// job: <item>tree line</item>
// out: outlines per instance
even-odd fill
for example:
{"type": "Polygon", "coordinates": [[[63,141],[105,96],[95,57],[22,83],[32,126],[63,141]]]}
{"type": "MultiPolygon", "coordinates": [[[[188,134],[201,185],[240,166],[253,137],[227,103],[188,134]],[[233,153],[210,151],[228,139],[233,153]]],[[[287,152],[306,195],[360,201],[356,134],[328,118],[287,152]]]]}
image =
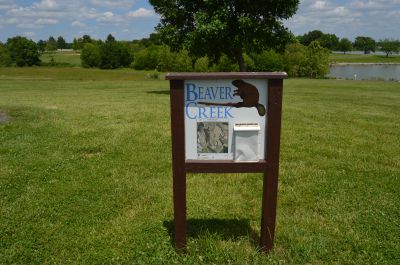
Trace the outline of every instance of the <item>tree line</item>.
{"type": "Polygon", "coordinates": [[[391,54],[400,52],[400,41],[393,39],[385,39],[377,41],[370,37],[364,36],[357,36],[353,42],[346,38],[339,39],[339,37],[334,34],[326,34],[319,30],[313,30],[303,35],[297,36],[297,39],[301,44],[306,45],[310,44],[313,41],[318,41],[322,47],[324,47],[332,51],[341,51],[345,54],[347,52],[354,50],[359,51],[363,51],[365,55],[378,50],[386,53],[387,58],[391,54]]]}
{"type": "MultiPolygon", "coordinates": [[[[67,43],[61,35],[57,38],[51,37],[45,41],[41,40],[36,42],[20,36],[9,38],[5,44],[0,43],[0,66],[24,66],[41,65],[40,54],[46,52],[51,52],[60,49],[73,49],[80,53],[82,66],[86,68],[94,67],[104,69],[114,69],[122,67],[129,67],[139,70],[178,71],[198,71],[202,72],[215,71],[240,71],[236,60],[226,52],[217,58],[209,55],[195,56],[185,49],[175,50],[162,42],[160,34],[154,33],[147,38],[130,41],[117,41],[111,34],[104,40],[96,40],[87,35],[74,39],[72,43],[67,43]]],[[[354,49],[364,51],[364,53],[374,52],[379,49],[388,55],[399,52],[400,44],[398,40],[384,40],[376,41],[370,37],[359,36],[352,42],[345,38],[340,39],[334,34],[326,34],[318,30],[314,30],[300,36],[290,36],[283,47],[266,49],[242,54],[242,59],[248,71],[286,71],[291,77],[308,77],[319,78],[324,76],[328,71],[328,61],[329,53],[334,50],[341,51],[345,53],[354,49]]]]}

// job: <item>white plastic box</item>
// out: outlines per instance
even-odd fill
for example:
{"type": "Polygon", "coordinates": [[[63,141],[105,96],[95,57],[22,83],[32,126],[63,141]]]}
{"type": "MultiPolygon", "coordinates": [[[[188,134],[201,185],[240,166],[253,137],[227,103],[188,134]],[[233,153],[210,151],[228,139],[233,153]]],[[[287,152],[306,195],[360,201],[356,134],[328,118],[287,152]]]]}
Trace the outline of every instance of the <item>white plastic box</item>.
{"type": "Polygon", "coordinates": [[[259,137],[260,127],[258,123],[240,123],[234,125],[234,162],[259,162],[259,137]]]}

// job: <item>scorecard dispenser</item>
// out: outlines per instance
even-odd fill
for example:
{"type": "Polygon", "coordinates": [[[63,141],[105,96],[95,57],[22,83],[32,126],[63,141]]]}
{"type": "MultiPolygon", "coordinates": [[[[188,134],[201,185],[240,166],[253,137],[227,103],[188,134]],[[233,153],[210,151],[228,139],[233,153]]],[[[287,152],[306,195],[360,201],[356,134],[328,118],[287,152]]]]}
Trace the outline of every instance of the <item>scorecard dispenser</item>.
{"type": "Polygon", "coordinates": [[[287,78],[287,74],[282,72],[231,72],[229,73],[171,73],[166,75],[166,79],[170,81],[172,143],[173,190],[174,210],[174,239],[176,250],[182,250],[186,249],[186,233],[187,229],[186,214],[186,173],[240,173],[255,172],[264,173],[262,206],[260,246],[263,251],[269,251],[273,246],[275,224],[279,161],[282,97],[283,79],[287,78]]]}

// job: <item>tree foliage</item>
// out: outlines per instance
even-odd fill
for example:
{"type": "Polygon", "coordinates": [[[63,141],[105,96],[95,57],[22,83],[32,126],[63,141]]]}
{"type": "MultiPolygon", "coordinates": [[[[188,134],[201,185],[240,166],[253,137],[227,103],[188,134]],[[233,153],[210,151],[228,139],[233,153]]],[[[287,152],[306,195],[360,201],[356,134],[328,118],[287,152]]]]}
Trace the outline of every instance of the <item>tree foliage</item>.
{"type": "Polygon", "coordinates": [[[85,44],[90,43],[94,43],[95,41],[88,35],[84,35],[80,38],[75,38],[73,39],[72,48],[74,50],[82,50],[84,48],[85,44]]]}
{"type": "Polygon", "coordinates": [[[18,66],[31,66],[40,64],[39,53],[36,43],[24,37],[18,36],[17,37],[9,38],[6,45],[12,60],[18,66]]]}
{"type": "Polygon", "coordinates": [[[380,50],[386,53],[386,57],[387,57],[391,54],[396,53],[398,53],[400,49],[400,41],[391,39],[384,39],[379,42],[380,50]]]}
{"type": "Polygon", "coordinates": [[[84,68],[88,68],[99,67],[100,59],[100,49],[98,45],[91,43],[86,43],[83,48],[81,52],[81,59],[82,65],[84,68]]]}
{"type": "Polygon", "coordinates": [[[364,54],[367,54],[371,52],[375,52],[376,46],[376,41],[370,37],[361,36],[357,36],[354,43],[354,47],[359,50],[364,51],[364,54]]]}
{"type": "Polygon", "coordinates": [[[319,30],[313,30],[303,35],[298,37],[300,43],[306,46],[308,46],[314,41],[318,41],[322,47],[326,48],[330,50],[333,50],[337,48],[339,43],[339,38],[334,34],[326,34],[319,30]]]}
{"type": "Polygon", "coordinates": [[[8,50],[4,44],[0,43],[0,66],[11,66],[12,64],[12,59],[10,54],[8,50]]]}
{"type": "Polygon", "coordinates": [[[200,57],[207,55],[211,60],[215,61],[224,53],[238,62],[241,71],[245,70],[243,53],[257,52],[270,47],[284,47],[289,36],[287,29],[283,25],[282,20],[290,18],[296,12],[299,2],[298,0],[256,0],[252,1],[244,0],[221,1],[217,0],[200,1],[178,0],[149,0],[161,17],[161,21],[157,28],[164,42],[171,46],[175,51],[184,47],[193,55],[200,57]]]}
{"type": "Polygon", "coordinates": [[[339,43],[338,46],[338,50],[343,52],[345,54],[347,52],[352,50],[352,44],[350,40],[346,38],[342,38],[339,43]]]}
{"type": "Polygon", "coordinates": [[[67,44],[65,40],[62,36],[59,36],[57,39],[57,48],[60,49],[65,49],[67,48],[67,44]]]}
{"type": "Polygon", "coordinates": [[[105,41],[96,41],[82,38],[80,41],[85,43],[81,53],[82,67],[98,67],[102,69],[114,69],[122,67],[129,67],[132,62],[133,57],[129,50],[128,45],[122,42],[116,41],[114,37],[110,34],[105,41]]]}
{"type": "Polygon", "coordinates": [[[57,42],[54,37],[50,36],[46,43],[46,50],[49,51],[53,51],[57,50],[57,42]]]}

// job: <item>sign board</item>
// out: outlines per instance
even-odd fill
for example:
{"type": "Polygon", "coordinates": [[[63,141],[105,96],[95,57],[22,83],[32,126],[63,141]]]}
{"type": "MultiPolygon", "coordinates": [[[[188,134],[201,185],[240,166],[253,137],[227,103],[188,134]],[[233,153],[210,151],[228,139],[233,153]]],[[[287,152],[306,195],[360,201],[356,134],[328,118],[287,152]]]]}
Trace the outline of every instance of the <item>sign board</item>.
{"type": "Polygon", "coordinates": [[[195,160],[234,160],[236,139],[237,134],[234,129],[237,126],[248,124],[256,124],[260,128],[257,132],[257,143],[256,150],[248,150],[257,155],[256,160],[264,159],[265,147],[264,141],[265,137],[266,120],[267,92],[268,81],[261,79],[221,79],[219,80],[185,80],[184,84],[185,142],[185,153],[186,159],[195,160]]]}
{"type": "Polygon", "coordinates": [[[174,242],[177,250],[185,250],[187,225],[186,216],[186,173],[247,173],[254,172],[264,173],[262,203],[260,242],[260,250],[267,251],[273,247],[275,224],[279,162],[281,115],[283,80],[287,77],[286,73],[277,72],[271,73],[251,73],[238,72],[234,73],[175,73],[167,74],[166,79],[170,80],[172,154],[174,217],[174,242]]]}

